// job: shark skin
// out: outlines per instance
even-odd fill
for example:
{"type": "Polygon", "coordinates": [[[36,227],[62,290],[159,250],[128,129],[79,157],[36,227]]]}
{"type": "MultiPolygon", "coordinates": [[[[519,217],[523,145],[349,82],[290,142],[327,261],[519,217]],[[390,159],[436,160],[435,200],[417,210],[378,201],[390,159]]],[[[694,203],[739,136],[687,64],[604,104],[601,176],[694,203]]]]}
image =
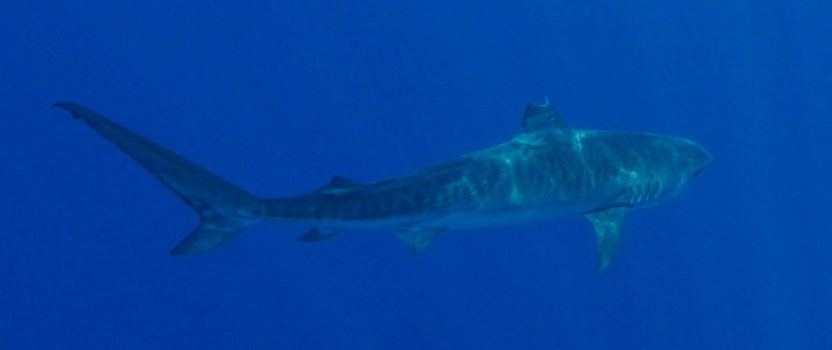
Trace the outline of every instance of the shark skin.
{"type": "Polygon", "coordinates": [[[596,231],[599,271],[607,269],[617,254],[622,228],[629,210],[654,204],[676,196],[695,178],[712,164],[714,158],[702,147],[689,139],[645,133],[581,130],[572,129],[547,102],[541,105],[528,103],[523,120],[523,132],[506,142],[400,177],[364,184],[336,175],[329,184],[309,194],[295,197],[261,199],[158,144],[88,109],[73,103],[58,103],[53,106],[69,112],[134,159],[196,211],[200,216],[200,223],[194,231],[173,249],[172,254],[181,255],[199,254],[226,244],[249,226],[264,220],[309,224],[313,229],[298,238],[299,242],[317,242],[327,240],[348,229],[391,229],[416,253],[425,249],[435,237],[449,230],[517,224],[551,219],[563,215],[585,215],[596,231]]]}

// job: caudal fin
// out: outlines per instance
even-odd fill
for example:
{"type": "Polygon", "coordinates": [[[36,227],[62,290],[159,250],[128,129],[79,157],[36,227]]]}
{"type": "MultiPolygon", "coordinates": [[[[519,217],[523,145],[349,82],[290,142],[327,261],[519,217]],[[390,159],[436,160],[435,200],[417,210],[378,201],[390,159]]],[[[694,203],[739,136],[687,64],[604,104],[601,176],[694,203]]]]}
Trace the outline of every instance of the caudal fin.
{"type": "Polygon", "coordinates": [[[264,211],[262,202],[254,196],[194,163],[146,138],[88,109],[73,103],[62,102],[52,105],[72,113],[73,119],[81,119],[99,134],[122,150],[146,169],[176,194],[200,215],[200,222],[197,228],[172,250],[171,254],[184,255],[197,254],[211,250],[225,244],[238,235],[247,227],[259,221],[259,217],[264,211]]]}

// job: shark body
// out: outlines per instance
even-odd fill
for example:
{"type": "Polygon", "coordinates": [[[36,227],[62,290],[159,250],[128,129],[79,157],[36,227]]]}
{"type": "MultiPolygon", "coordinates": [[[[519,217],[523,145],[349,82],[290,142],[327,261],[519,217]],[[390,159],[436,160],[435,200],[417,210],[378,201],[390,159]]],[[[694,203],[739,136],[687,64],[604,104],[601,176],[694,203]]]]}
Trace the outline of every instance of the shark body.
{"type": "Polygon", "coordinates": [[[306,195],[288,198],[260,199],[177,154],[81,106],[71,103],[59,103],[54,106],[69,111],[75,119],[80,119],[143,166],[195,210],[201,216],[198,228],[173,249],[172,254],[189,255],[209,251],[226,243],[257,222],[271,220],[309,224],[314,228],[297,239],[303,242],[315,242],[328,239],[347,229],[391,229],[416,252],[421,252],[438,235],[449,230],[513,224],[550,219],[561,215],[579,214],[587,217],[596,230],[599,270],[605,270],[616,255],[622,227],[629,210],[673,197],[712,163],[713,158],[703,147],[687,139],[653,134],[572,129],[547,102],[543,105],[527,104],[523,121],[524,132],[504,143],[459,157],[450,161],[403,176],[364,185],[336,175],[328,185],[306,195]]]}

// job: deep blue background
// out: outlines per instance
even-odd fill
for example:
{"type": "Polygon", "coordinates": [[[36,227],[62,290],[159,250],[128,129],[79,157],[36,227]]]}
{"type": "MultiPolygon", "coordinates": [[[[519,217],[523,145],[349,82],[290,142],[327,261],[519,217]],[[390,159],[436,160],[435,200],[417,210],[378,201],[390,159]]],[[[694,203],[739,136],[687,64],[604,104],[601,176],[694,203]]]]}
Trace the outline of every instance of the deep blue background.
{"type": "Polygon", "coordinates": [[[142,6],[133,1],[65,2],[3,1],[0,11],[0,348],[111,348],[452,349],[615,348],[619,349],[788,348],[816,349],[832,347],[831,169],[832,47],[829,1],[732,1],[659,2],[541,1],[470,2],[418,1],[406,6],[385,1],[252,2],[188,2],[142,6]],[[518,132],[524,103],[548,97],[573,127],[646,131],[689,137],[709,148],[718,161],[677,200],[631,214],[617,261],[607,273],[596,273],[594,240],[590,225],[581,217],[567,217],[548,223],[446,234],[417,257],[388,232],[351,232],[321,244],[299,244],[294,241],[306,228],[268,224],[255,227],[225,248],[199,257],[175,258],[167,253],[195,224],[196,216],[148,174],[82,124],[46,106],[63,99],[79,102],[164,144],[260,196],[285,196],[313,190],[338,173],[365,182],[401,174],[505,140],[518,132]]]}

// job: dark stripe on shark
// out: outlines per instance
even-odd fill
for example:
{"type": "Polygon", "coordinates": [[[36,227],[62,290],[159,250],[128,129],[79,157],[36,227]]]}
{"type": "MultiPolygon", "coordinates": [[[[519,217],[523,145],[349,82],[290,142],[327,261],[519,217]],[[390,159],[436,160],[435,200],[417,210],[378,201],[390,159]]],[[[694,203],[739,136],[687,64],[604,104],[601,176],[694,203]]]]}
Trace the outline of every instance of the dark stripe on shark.
{"type": "Polygon", "coordinates": [[[452,209],[475,209],[484,194],[492,193],[500,170],[475,162],[470,162],[465,169],[460,163],[432,169],[429,173],[424,173],[389,181],[366,185],[356,190],[339,194],[319,193],[291,198],[268,199],[264,200],[268,209],[268,216],[285,219],[302,221],[307,220],[375,220],[421,214],[452,209]]]}
{"type": "Polygon", "coordinates": [[[323,195],[313,195],[290,198],[268,199],[264,201],[268,209],[268,216],[283,219],[305,221],[344,220],[348,221],[357,220],[376,220],[429,211],[426,207],[417,205],[415,201],[416,195],[405,195],[389,192],[377,193],[379,194],[365,195],[352,194],[343,196],[323,195]]]}

